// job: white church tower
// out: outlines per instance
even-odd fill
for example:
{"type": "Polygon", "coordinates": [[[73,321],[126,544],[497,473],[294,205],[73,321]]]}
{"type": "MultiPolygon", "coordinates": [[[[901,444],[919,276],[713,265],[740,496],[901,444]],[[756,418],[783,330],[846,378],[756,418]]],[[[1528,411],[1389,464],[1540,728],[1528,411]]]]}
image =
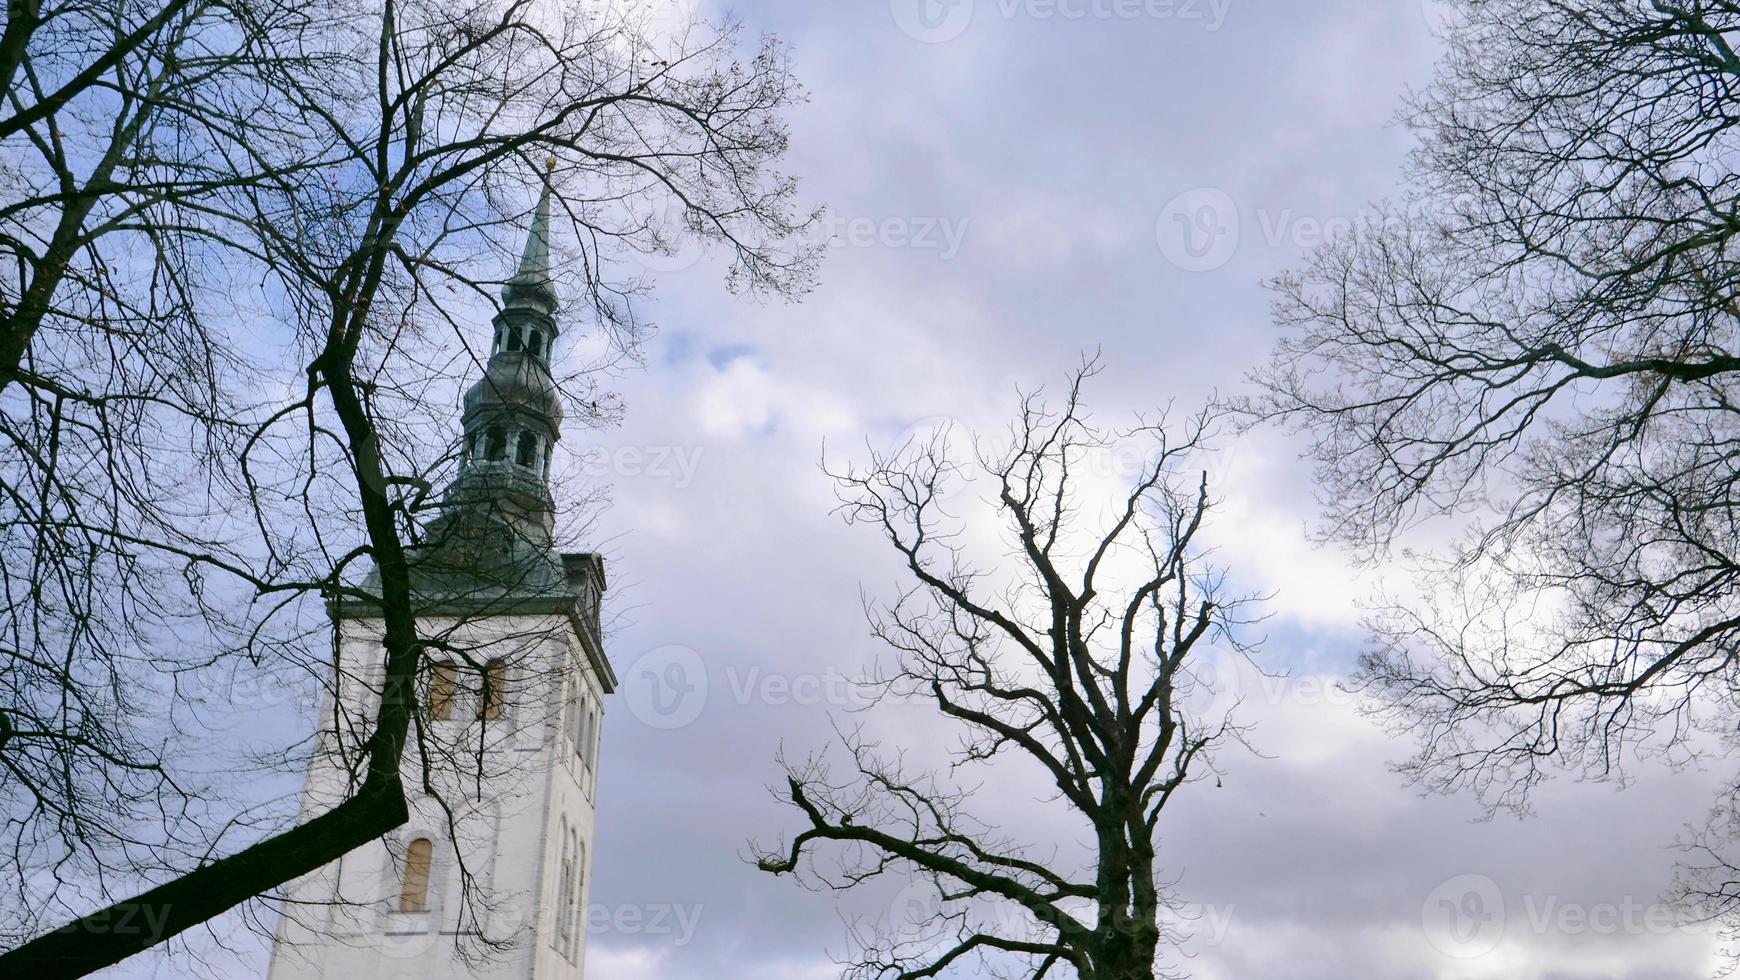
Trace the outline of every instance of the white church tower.
{"type": "MultiPolygon", "coordinates": [[[[408,824],[290,886],[273,950],[270,980],[508,980],[577,980],[582,976],[603,701],[616,682],[600,641],[599,606],[605,583],[602,559],[596,554],[556,554],[548,466],[563,416],[548,362],[559,333],[549,255],[550,191],[544,188],[518,271],[505,287],[485,376],[464,395],[462,470],[412,553],[420,629],[430,666],[419,682],[421,709],[405,752],[403,778],[412,809],[408,824]]],[[[336,678],[325,705],[302,804],[305,817],[322,812],[349,793],[378,699],[383,668],[378,607],[343,599],[331,605],[339,630],[336,678]]]]}

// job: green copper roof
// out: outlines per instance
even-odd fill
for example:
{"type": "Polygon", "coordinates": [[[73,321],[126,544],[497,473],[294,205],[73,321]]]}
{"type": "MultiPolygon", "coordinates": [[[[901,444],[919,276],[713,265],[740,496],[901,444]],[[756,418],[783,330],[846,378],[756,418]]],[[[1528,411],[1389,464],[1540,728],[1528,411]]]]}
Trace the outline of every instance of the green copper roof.
{"type": "Polygon", "coordinates": [[[551,208],[552,190],[547,180],[541,191],[517,271],[504,287],[503,296],[505,305],[539,305],[546,312],[553,312],[558,302],[551,273],[550,240],[551,208]]]}

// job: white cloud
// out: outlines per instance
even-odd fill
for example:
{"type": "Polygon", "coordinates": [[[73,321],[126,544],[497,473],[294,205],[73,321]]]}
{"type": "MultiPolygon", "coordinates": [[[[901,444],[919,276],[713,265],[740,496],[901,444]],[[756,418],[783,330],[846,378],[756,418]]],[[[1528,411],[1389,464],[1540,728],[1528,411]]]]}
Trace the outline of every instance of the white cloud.
{"type": "Polygon", "coordinates": [[[670,980],[671,975],[665,971],[665,964],[670,959],[669,951],[635,947],[606,946],[593,941],[587,948],[585,969],[586,975],[611,980],[670,980]]]}
{"type": "Polygon", "coordinates": [[[696,419],[705,433],[735,440],[765,433],[776,427],[788,430],[789,434],[811,437],[848,430],[855,421],[842,400],[832,392],[777,376],[748,358],[737,358],[703,380],[695,398],[696,419]]]}

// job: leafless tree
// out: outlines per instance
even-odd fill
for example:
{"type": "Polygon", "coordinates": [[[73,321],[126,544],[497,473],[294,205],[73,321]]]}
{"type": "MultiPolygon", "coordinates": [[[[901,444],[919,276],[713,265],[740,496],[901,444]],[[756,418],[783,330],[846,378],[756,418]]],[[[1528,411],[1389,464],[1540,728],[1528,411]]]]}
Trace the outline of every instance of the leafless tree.
{"type": "Polygon", "coordinates": [[[0,118],[0,239],[17,274],[0,285],[5,317],[0,343],[0,654],[0,757],[7,851],[37,888],[21,888],[0,972],[39,977],[82,976],[212,919],[390,830],[405,819],[407,752],[424,767],[452,763],[417,724],[431,650],[452,646],[416,621],[407,557],[455,460],[451,438],[455,384],[481,361],[475,350],[541,182],[554,186],[567,248],[559,273],[573,317],[599,329],[560,382],[572,416],[606,423],[616,412],[599,373],[634,352],[643,329],[633,301],[648,283],[618,272],[622,256],[704,238],[729,259],[731,285],[753,293],[800,294],[814,268],[792,182],[775,169],[786,147],[781,113],[802,95],[771,38],[738,61],[739,28],[659,21],[656,8],[510,0],[462,5],[422,0],[352,3],[202,2],[38,4],[13,3],[0,45],[7,100],[0,118]],[[326,600],[375,602],[384,615],[386,670],[377,712],[365,721],[353,794],[291,827],[213,778],[241,763],[191,752],[186,739],[220,730],[235,685],[291,683],[299,671],[329,685],[344,673],[320,608],[326,600]],[[159,928],[113,929],[145,908],[159,928]]]}
{"type": "Polygon", "coordinates": [[[1740,438],[1735,271],[1736,214],[1740,4],[1718,0],[1463,0],[1446,28],[1447,52],[1430,87],[1410,97],[1404,119],[1421,139],[1406,174],[1412,190],[1275,282],[1277,319],[1289,331],[1260,380],[1267,394],[1247,407],[1308,431],[1327,510],[1326,532],[1372,560],[1389,554],[1399,531],[1457,525],[1452,544],[1424,563],[1424,597],[1388,603],[1373,618],[1381,642],[1360,670],[1395,722],[1419,734],[1421,750],[1406,771],[1437,790],[1471,789],[1493,807],[1527,808],[1530,790],[1555,767],[1621,780],[1638,753],[1685,759],[1726,737],[1698,732],[1705,722],[1731,733],[1737,687],[1740,438]]]}
{"type": "Polygon", "coordinates": [[[1223,571],[1205,561],[1198,536],[1213,505],[1203,472],[1191,470],[1214,424],[1206,412],[1169,432],[1163,420],[1120,431],[1096,427],[1081,402],[1083,383],[1097,370],[1091,363],[1074,375],[1062,407],[1049,409],[1040,394],[1026,396],[1005,448],[976,447],[973,459],[957,458],[943,433],[835,474],[846,518],[878,529],[898,553],[915,584],[893,603],[869,607],[873,634],[896,652],[891,665],[868,679],[875,697],[931,706],[961,732],[946,774],[906,772],[905,749],[886,750],[860,728],[842,732],[846,771],[835,771],[824,754],[787,768],[776,795],[800,811],[803,827],[787,842],[757,848],[757,866],[773,874],[794,874],[809,887],[843,890],[887,876],[933,882],[940,906],[910,922],[897,914],[859,934],[849,977],[919,978],[989,969],[996,975],[1152,980],[1177,923],[1157,852],[1162,813],[1183,786],[1213,771],[1212,751],[1243,733],[1213,701],[1212,652],[1241,658],[1250,599],[1227,592],[1223,571]],[[976,808],[964,772],[992,764],[1005,773],[1032,772],[1089,842],[1082,857],[1024,845],[976,808]],[[983,473],[995,497],[993,512],[1015,560],[993,566],[976,563],[969,540],[990,538],[992,527],[955,519],[943,502],[967,473],[983,473]],[[1116,477],[1113,499],[1093,500],[1094,483],[1116,477]]]}

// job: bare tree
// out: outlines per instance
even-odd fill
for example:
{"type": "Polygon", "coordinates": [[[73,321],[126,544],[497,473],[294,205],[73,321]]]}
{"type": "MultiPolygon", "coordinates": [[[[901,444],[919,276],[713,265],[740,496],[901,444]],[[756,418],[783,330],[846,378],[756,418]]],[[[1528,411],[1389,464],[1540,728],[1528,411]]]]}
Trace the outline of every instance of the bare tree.
{"type": "MultiPolygon", "coordinates": [[[[171,327],[183,277],[171,258],[186,235],[204,224],[187,220],[187,207],[210,192],[216,181],[238,177],[208,172],[202,154],[211,146],[213,114],[200,111],[192,94],[192,79],[201,78],[209,88],[252,89],[246,76],[262,54],[249,48],[263,24],[237,16],[235,32],[212,43],[230,8],[207,2],[173,2],[147,7],[122,3],[43,4],[34,0],[12,4],[0,43],[0,139],[9,149],[0,177],[6,192],[0,211],[0,247],[12,272],[0,293],[5,315],[0,331],[0,392],[15,383],[32,338],[52,314],[77,314],[85,301],[108,305],[110,315],[156,317],[171,327]],[[159,253],[152,270],[165,280],[139,292],[122,288],[112,253],[141,238],[159,253]]],[[[257,12],[270,22],[285,12],[262,3],[257,12]]]]}
{"type": "Polygon", "coordinates": [[[1426,598],[1388,603],[1373,619],[1382,644],[1362,662],[1363,678],[1422,746],[1407,771],[1437,790],[1471,789],[1491,806],[1526,809],[1530,791],[1554,766],[1615,779],[1641,751],[1681,760],[1720,742],[1697,734],[1704,722],[1732,731],[1740,623],[1740,534],[1735,281],[1736,139],[1740,4],[1715,0],[1469,0],[1457,3],[1433,85],[1410,98],[1404,118],[1421,139],[1406,174],[1412,191],[1275,282],[1277,320],[1290,331],[1259,380],[1268,393],[1248,407],[1308,431],[1327,509],[1327,532],[1374,560],[1388,553],[1399,531],[1439,520],[1462,526],[1454,544],[1426,563],[1426,598]]]}
{"type": "Polygon", "coordinates": [[[836,773],[824,756],[789,765],[779,796],[802,813],[803,827],[789,842],[756,849],[759,868],[820,888],[849,889],[881,877],[908,874],[935,883],[942,907],[920,922],[891,921],[862,937],[849,977],[918,979],[983,966],[1004,975],[1150,980],[1166,954],[1172,900],[1160,879],[1157,841],[1164,809],[1183,785],[1211,772],[1214,747],[1243,733],[1211,704],[1212,683],[1200,672],[1217,644],[1223,657],[1246,655],[1239,637],[1250,599],[1227,593],[1223,571],[1205,562],[1198,538],[1212,505],[1204,474],[1188,471],[1211,429],[1211,415],[1197,415],[1171,434],[1161,420],[1118,432],[1094,426],[1081,401],[1083,383],[1097,370],[1091,363],[1074,375],[1064,405],[1050,410],[1038,394],[1026,396],[1006,450],[952,459],[946,437],[917,442],[836,475],[847,520],[875,526],[898,552],[915,585],[891,604],[870,607],[873,634],[897,652],[892,664],[869,680],[875,697],[925,703],[960,728],[948,775],[906,773],[902,751],[885,751],[859,728],[842,734],[848,771],[836,773]],[[994,762],[1004,771],[1032,771],[1081,829],[1088,851],[1080,857],[1024,846],[975,810],[962,771],[994,762]],[[1016,560],[996,567],[976,564],[966,543],[973,530],[943,510],[954,482],[976,470],[988,476],[1000,525],[1016,560]],[[1084,488],[1110,475],[1120,477],[1116,498],[1098,503],[1084,488]],[[1136,467],[1107,465],[1136,457],[1136,467]]]}
{"type": "Polygon", "coordinates": [[[572,414],[599,424],[615,413],[599,373],[635,351],[642,327],[632,300],[648,284],[613,272],[625,252],[667,250],[687,236],[713,241],[729,259],[734,287],[793,296],[808,285],[814,253],[794,240],[809,218],[793,211],[794,184],[774,168],[786,145],[781,113],[802,95],[773,39],[737,61],[738,28],[658,24],[649,8],[507,1],[458,6],[426,0],[325,4],[169,3],[17,6],[0,43],[8,75],[3,226],[20,275],[7,285],[0,382],[5,667],[0,722],[7,846],[20,867],[49,875],[50,895],[24,893],[0,972],[41,977],[82,976],[209,920],[388,832],[406,818],[404,774],[460,763],[417,724],[428,682],[427,652],[454,646],[415,618],[414,552],[457,456],[448,436],[455,383],[481,362],[474,350],[540,184],[551,183],[569,248],[558,271],[574,313],[603,338],[558,383],[572,414]],[[325,600],[370,602],[382,610],[386,672],[373,715],[363,720],[353,792],[291,827],[205,775],[233,771],[240,759],[189,758],[180,736],[222,728],[226,704],[210,695],[243,677],[276,684],[299,671],[332,686],[345,676],[321,608],[325,600]],[[152,930],[111,928],[144,912],[152,930]]]}

